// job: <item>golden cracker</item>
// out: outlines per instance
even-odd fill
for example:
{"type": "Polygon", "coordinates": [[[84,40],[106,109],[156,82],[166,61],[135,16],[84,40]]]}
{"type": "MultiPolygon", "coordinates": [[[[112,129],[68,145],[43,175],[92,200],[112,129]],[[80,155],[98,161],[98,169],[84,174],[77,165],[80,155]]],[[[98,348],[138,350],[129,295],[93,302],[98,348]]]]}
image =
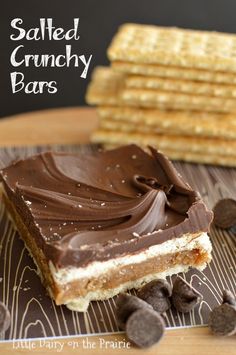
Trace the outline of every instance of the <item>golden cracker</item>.
{"type": "Polygon", "coordinates": [[[185,68],[181,67],[167,66],[155,64],[147,64],[124,62],[112,62],[111,64],[113,69],[124,73],[129,74],[149,76],[156,76],[160,78],[180,79],[183,80],[197,81],[211,83],[236,84],[236,74],[234,73],[222,72],[206,70],[185,68]]]}
{"type": "Polygon", "coordinates": [[[98,114],[101,119],[100,124],[102,128],[107,129],[120,130],[126,132],[136,131],[142,133],[149,133],[153,132],[162,134],[194,136],[214,138],[231,139],[236,139],[236,115],[230,114],[219,114],[199,112],[171,111],[140,109],[125,107],[102,107],[104,106],[98,108],[98,114]]]}
{"type": "Polygon", "coordinates": [[[236,110],[236,99],[216,97],[210,96],[196,95],[192,95],[180,93],[176,93],[159,90],[135,89],[122,89],[119,94],[122,103],[127,106],[143,107],[150,108],[180,110],[196,110],[214,112],[231,112],[236,110]]]}
{"type": "MultiPolygon", "coordinates": [[[[188,151],[179,151],[171,149],[165,148],[160,150],[165,154],[171,159],[176,160],[182,160],[188,162],[207,164],[211,164],[223,166],[234,167],[236,166],[236,155],[210,154],[204,154],[196,152],[188,151]]],[[[123,140],[118,139],[114,139],[115,132],[109,132],[104,135],[104,131],[96,131],[92,137],[92,141],[97,143],[101,143],[107,148],[113,148],[124,144],[135,143],[146,148],[147,144],[146,140],[131,139],[131,141],[126,139],[122,141],[123,140]]],[[[148,143],[160,149],[157,142],[153,141],[148,143]]]]}
{"type": "Polygon", "coordinates": [[[86,94],[86,102],[92,105],[103,104],[114,105],[118,103],[118,93],[124,85],[124,74],[114,71],[113,71],[108,67],[97,66],[93,71],[91,80],[88,86],[86,94]]]}
{"type": "Polygon", "coordinates": [[[216,32],[189,30],[177,28],[135,24],[125,24],[120,27],[118,32],[114,37],[108,51],[108,56],[111,61],[125,61],[146,64],[156,64],[204,69],[214,71],[236,72],[236,35],[216,32]]]}
{"type": "Polygon", "coordinates": [[[96,142],[110,144],[126,144],[133,143],[140,144],[144,146],[153,145],[164,151],[167,150],[175,150],[179,152],[189,153],[193,153],[205,155],[222,155],[222,151],[224,156],[234,156],[236,160],[236,140],[229,140],[210,138],[206,138],[190,136],[189,137],[185,136],[153,134],[127,133],[115,130],[105,130],[99,129],[92,135],[92,140],[96,142]]]}
{"type": "Polygon", "coordinates": [[[162,78],[142,76],[128,75],[130,76],[125,77],[125,84],[126,88],[160,90],[169,92],[174,92],[193,95],[200,95],[221,97],[230,98],[236,98],[236,85],[216,84],[212,83],[196,82],[188,80],[162,78]]]}
{"type": "Polygon", "coordinates": [[[219,112],[228,112],[236,110],[236,99],[227,99],[225,98],[208,96],[183,94],[168,92],[162,90],[124,89],[124,75],[111,69],[108,67],[97,67],[94,72],[86,94],[86,99],[89,104],[122,106],[130,106],[162,109],[193,110],[219,112]]]}

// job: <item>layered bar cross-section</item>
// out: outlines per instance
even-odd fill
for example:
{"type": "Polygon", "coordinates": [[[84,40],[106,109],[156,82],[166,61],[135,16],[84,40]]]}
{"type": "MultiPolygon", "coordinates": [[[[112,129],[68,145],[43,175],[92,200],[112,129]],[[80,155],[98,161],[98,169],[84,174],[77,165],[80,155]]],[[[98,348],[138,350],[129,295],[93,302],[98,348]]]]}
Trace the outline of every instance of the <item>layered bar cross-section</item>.
{"type": "Polygon", "coordinates": [[[196,192],[185,182],[169,160],[151,146],[146,152],[134,144],[107,151],[94,151],[90,153],[74,153],[46,152],[16,162],[1,171],[0,176],[3,201],[36,264],[43,283],[56,304],[66,304],[69,309],[80,311],[86,311],[90,301],[106,299],[126,290],[139,287],[157,277],[162,277],[188,270],[191,266],[202,270],[211,259],[211,243],[207,234],[212,218],[212,214],[196,192]]]}

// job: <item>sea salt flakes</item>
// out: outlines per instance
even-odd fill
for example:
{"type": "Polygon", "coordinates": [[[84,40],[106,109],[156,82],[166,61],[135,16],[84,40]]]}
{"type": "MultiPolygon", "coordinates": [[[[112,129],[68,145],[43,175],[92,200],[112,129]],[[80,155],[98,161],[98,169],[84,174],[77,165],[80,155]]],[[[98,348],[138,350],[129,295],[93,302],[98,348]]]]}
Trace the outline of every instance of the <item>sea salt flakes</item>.
{"type": "Polygon", "coordinates": [[[61,239],[61,236],[57,233],[53,233],[53,237],[54,236],[58,238],[61,239]]]}
{"type": "Polygon", "coordinates": [[[132,236],[139,237],[139,234],[135,232],[131,233],[134,235],[132,236]]]}

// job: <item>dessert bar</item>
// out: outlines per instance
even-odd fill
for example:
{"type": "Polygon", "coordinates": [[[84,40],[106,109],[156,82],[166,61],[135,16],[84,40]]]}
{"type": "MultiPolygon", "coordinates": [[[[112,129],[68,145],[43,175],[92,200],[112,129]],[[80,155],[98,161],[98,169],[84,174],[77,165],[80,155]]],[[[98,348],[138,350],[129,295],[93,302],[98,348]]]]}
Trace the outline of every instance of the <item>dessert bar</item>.
{"type": "Polygon", "coordinates": [[[66,304],[69,309],[86,312],[90,301],[106,299],[128,289],[137,288],[158,277],[164,278],[169,275],[188,270],[191,266],[202,270],[211,259],[211,245],[207,232],[213,216],[196,192],[185,182],[165,156],[151,147],[145,151],[134,144],[107,151],[96,150],[90,153],[74,153],[46,152],[15,162],[0,172],[2,197],[7,209],[36,264],[43,283],[56,304],[66,304]]]}

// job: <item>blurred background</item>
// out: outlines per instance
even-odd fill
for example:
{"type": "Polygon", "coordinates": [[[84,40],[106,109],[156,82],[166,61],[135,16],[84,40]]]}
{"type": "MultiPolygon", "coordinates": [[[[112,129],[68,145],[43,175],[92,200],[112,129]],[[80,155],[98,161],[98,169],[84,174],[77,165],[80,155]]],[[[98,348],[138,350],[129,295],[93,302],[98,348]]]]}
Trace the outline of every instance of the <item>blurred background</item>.
{"type": "Polygon", "coordinates": [[[106,50],[119,25],[126,22],[148,23],[165,26],[176,26],[187,28],[213,30],[227,32],[236,32],[236,0],[230,0],[118,0],[43,0],[39,1],[21,0],[9,0],[1,3],[0,34],[1,38],[0,65],[1,76],[0,85],[0,117],[30,111],[48,108],[85,105],[84,97],[93,67],[108,63],[106,56],[106,50]],[[10,56],[13,49],[22,43],[25,47],[22,53],[29,54],[59,54],[63,53],[66,44],[72,44],[73,53],[84,54],[87,59],[91,53],[93,56],[86,81],[80,78],[81,68],[43,68],[25,67],[13,68],[10,64],[10,56]],[[70,29],[73,25],[73,18],[80,17],[80,41],[66,41],[10,41],[10,35],[12,31],[10,23],[13,18],[22,18],[24,22],[24,28],[38,27],[40,17],[52,17],[56,26],[70,29]],[[54,94],[26,94],[22,91],[13,95],[11,88],[10,75],[14,71],[22,71],[25,76],[25,82],[42,80],[49,81],[53,80],[57,81],[58,92],[54,94]]]}

